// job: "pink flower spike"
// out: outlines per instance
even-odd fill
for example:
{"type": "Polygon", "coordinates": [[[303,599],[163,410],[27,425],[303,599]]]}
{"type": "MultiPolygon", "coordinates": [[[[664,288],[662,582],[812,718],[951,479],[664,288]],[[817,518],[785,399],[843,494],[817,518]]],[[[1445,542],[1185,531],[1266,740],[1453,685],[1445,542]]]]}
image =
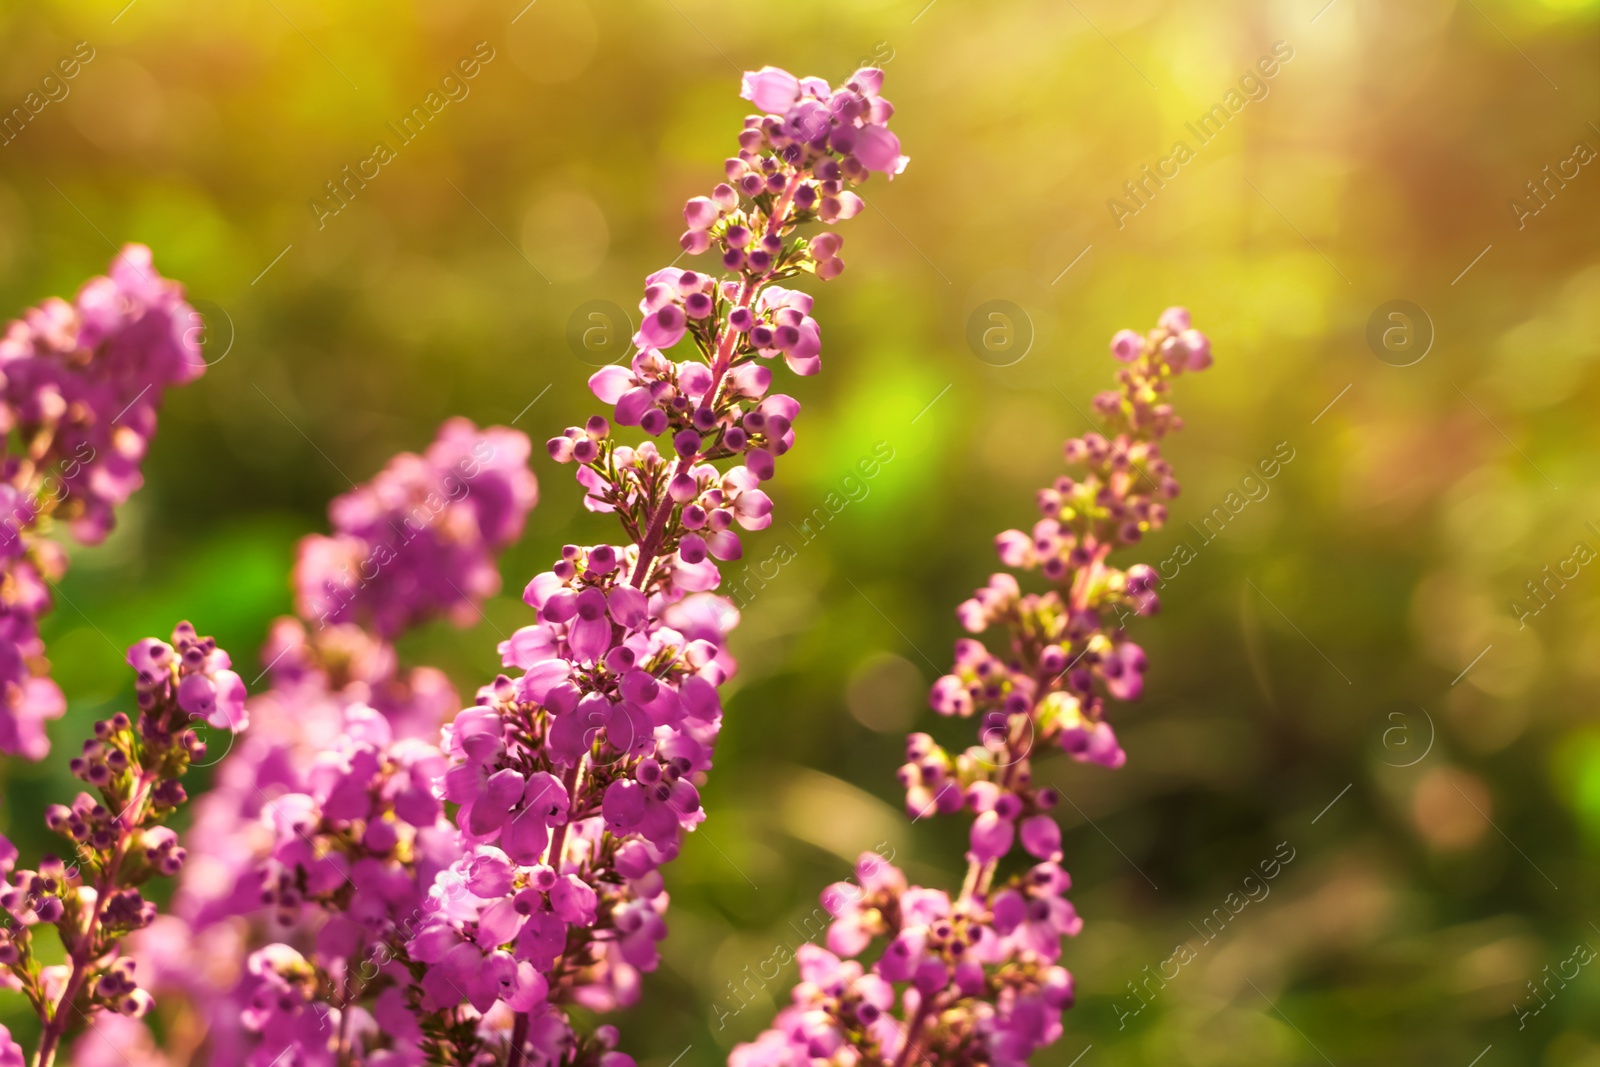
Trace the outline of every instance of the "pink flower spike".
{"type": "MultiPolygon", "coordinates": [[[[796,445],[797,401],[771,392],[774,374],[819,372],[822,341],[811,294],[771,283],[828,279],[842,270],[840,238],[813,225],[854,216],[864,205],[849,187],[905,166],[876,71],[861,71],[848,89],[769,67],[747,74],[741,88],[754,105],[709,194],[686,200],[682,243],[707,269],[667,266],[645,279],[633,352],[588,377],[603,408],[548,441],[551,458],[572,464],[584,509],[621,520],[612,544],[569,544],[522,592],[531,611],[497,647],[504,670],[461,700],[439,672],[405,666],[388,640],[434,610],[466,625],[498,587],[494,553],[514,539],[535,496],[524,437],[450,422],[426,457],[399,456],[381,479],[336,501],[332,534],[306,542],[296,586],[306,626],[273,634],[273,691],[260,699],[271,737],[241,755],[269,793],[264,863],[252,847],[207,855],[195,936],[265,902],[315,956],[284,952],[254,957],[243,986],[223,999],[239,1017],[209,1031],[231,1042],[214,1054],[233,1063],[291,1053],[320,1063],[335,1025],[348,1061],[418,1067],[413,1051],[436,1039],[445,1057],[481,1052],[503,1061],[633,1067],[613,1026],[590,1018],[631,1005],[659,959],[669,898],[663,869],[707,815],[701,799],[723,718],[719,690],[738,670],[727,642],[741,615],[721,566],[742,556],[742,534],[772,525],[775,461],[796,445]],[[341,972],[393,944],[407,945],[417,971],[379,962],[384,980],[328,1006],[306,975],[341,972]],[[437,1030],[439,1012],[460,1024],[437,1030]]],[[[924,949],[934,925],[981,913],[985,903],[911,888],[889,863],[856,869],[867,894],[835,929],[869,951],[895,898],[903,897],[914,1001],[969,978],[924,949]]],[[[807,947],[799,953],[805,979],[858,998],[862,1030],[895,1055],[891,1022],[901,991],[862,964],[807,947]]],[[[186,665],[148,663],[151,688],[207,712],[235,692],[226,658],[187,633],[178,644],[186,665]]],[[[110,336],[140,281],[127,263],[81,302],[90,330],[110,336]]],[[[929,755],[924,789],[938,810],[961,800],[958,775],[929,755]]],[[[850,1051],[825,1019],[807,1019],[808,1060],[850,1051]]],[[[152,407],[136,399],[121,434],[128,454],[145,447],[152,407]]],[[[148,834],[140,839],[153,869],[172,870],[184,859],[169,839],[148,834]]],[[[237,790],[245,778],[218,778],[225,808],[253,822],[259,804],[237,790]]],[[[52,826],[81,842],[84,813],[65,804],[49,810],[52,826]]],[[[117,896],[105,905],[118,930],[144,905],[117,896]]],[[[108,775],[91,748],[77,764],[93,785],[108,775]]],[[[1011,796],[995,807],[1010,820],[1036,809],[1011,796]]],[[[990,957],[999,939],[983,932],[968,958],[990,957]]],[[[0,518],[30,506],[0,492],[0,518]]],[[[25,555],[0,536],[0,563],[25,555]]],[[[46,397],[58,422],[72,397],[46,397]]]]}
{"type": "MultiPolygon", "coordinates": [[[[1028,532],[1007,529],[994,543],[1005,566],[1041,572],[1046,590],[1026,593],[1014,574],[1000,571],[956,609],[961,625],[976,636],[999,629],[997,640],[957,640],[953,666],[929,691],[936,712],[976,716],[982,745],[954,756],[923,732],[909,735],[899,776],[912,820],[970,810],[968,869],[959,899],[882,876],[893,867],[871,854],[857,867],[856,880],[827,887],[821,901],[833,919],[826,943],[838,954],[877,960],[869,968],[807,945],[799,951],[802,979],[772,1028],[732,1051],[731,1067],[908,1057],[907,1035],[924,1026],[924,1051],[951,1034],[981,1034],[984,1060],[1020,1066],[1062,1034],[1061,1013],[1074,1002],[1073,977],[1058,965],[1063,938],[1077,935],[1083,922],[1064,895],[1072,883],[1061,866],[1061,830],[1048,812],[1061,798],[1055,789],[1038,785],[1029,763],[1038,743],[1054,742],[1080,760],[1117,768],[1127,759],[1105,717],[1117,701],[1137,699],[1142,689],[1147,655],[1123,631],[1128,612],[1153,613],[1160,576],[1145,563],[1118,570],[1105,556],[1166,522],[1165,502],[1178,494],[1156,442],[1180,424],[1163,397],[1171,377],[1209,363],[1209,344],[1180,309],[1169,309],[1150,341],[1124,330],[1113,344],[1119,388],[1096,396],[1094,408],[1110,425],[1067,442],[1065,457],[1075,469],[1036,494],[1042,517],[1028,532]],[[1040,862],[996,881],[996,863],[1009,854],[1019,833],[1024,850],[1040,862]],[[1152,478],[1130,477],[1130,457],[1149,465],[1152,478]],[[957,914],[966,921],[966,937],[952,941],[957,914]],[[1149,344],[1159,345],[1160,359],[1142,359],[1149,344]]],[[[829,105],[842,120],[859,121],[870,86],[860,81],[833,95],[829,105]]],[[[787,428],[774,411],[746,427],[769,438],[787,428]]],[[[773,317],[779,327],[794,327],[784,308],[773,317]]],[[[730,478],[723,485],[730,492],[746,488],[730,478]]],[[[879,100],[866,109],[877,118],[879,100]]]]}

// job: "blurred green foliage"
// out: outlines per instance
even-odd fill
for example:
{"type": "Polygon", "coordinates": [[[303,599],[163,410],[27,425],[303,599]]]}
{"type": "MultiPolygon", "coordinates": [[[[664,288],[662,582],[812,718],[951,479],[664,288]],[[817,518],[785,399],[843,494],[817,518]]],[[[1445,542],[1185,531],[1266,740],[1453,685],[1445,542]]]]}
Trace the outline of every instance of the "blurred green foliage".
{"type": "MultiPolygon", "coordinates": [[[[50,846],[37,823],[44,804],[73,792],[64,761],[93,718],[132,696],[119,649],[187,616],[251,667],[269,619],[287,610],[293,539],[324,526],[324,502],[457,413],[548,437],[596,408],[565,336],[571,310],[593,298],[632,307],[645,274],[673,259],[683,200],[715,183],[744,113],[737,73],[769,63],[839,81],[862,61],[881,63],[911,167],[843,231],[848,272],[817,290],[825,373],[783,386],[806,404],[772,530],[747,540],[751,560],[788,538],[798,556],[747,606],[707,823],[669,872],[672,934],[640,1007],[619,1021],[642,1064],[712,1064],[763,1025],[794,975],[760,983],[744,1011],[729,990],[802,933],[821,886],[845,876],[854,853],[885,843],[915,879],[952,883],[963,845],[954,825],[903,819],[893,773],[913,723],[960,740],[970,724],[931,724],[922,693],[948,662],[955,604],[988,575],[992,534],[1033,520],[1030,492],[1060,470],[1058,447],[1112,373],[1106,339],[1183,302],[1214,341],[1216,368],[1179,386],[1188,428],[1169,449],[1187,490],[1142,557],[1159,563],[1187,539],[1197,553],[1163,589],[1164,613],[1133,626],[1152,663],[1145,702],[1116,719],[1131,760],[1116,773],[1045,758],[1039,769],[1072,799],[1060,809],[1085,932],[1068,950],[1081,1001],[1043,1065],[1600,1064],[1600,974],[1583,971],[1519,1029],[1514,1009],[1580,939],[1600,947],[1599,573],[1550,584],[1537,616],[1527,585],[1600,536],[1597,448],[1600,172],[1588,165],[1535,203],[1524,185],[1600,139],[1594,0],[1284,0],[734,4],[719,0],[366,3],[47,0],[0,10],[0,108],[16,107],[83,40],[94,56],[0,152],[0,308],[69,293],[124,241],[141,240],[210,312],[212,351],[232,345],[202,381],[169,397],[141,491],[106,546],[78,552],[44,636],[72,705],[42,766],[6,765],[3,827],[28,854],[50,846]],[[1296,860],[1135,1017],[1131,989],[1284,840],[1296,860]],[[1425,359],[1400,368],[1368,349],[1368,318],[1394,298],[1422,306],[1436,335],[1425,359]],[[1034,340],[1021,361],[995,368],[968,348],[968,316],[996,298],[1024,309],[1034,340]],[[879,441],[896,457],[810,544],[785,525],[820,504],[879,441]],[[1191,528],[1283,442],[1296,458],[1209,544],[1191,528]],[[409,144],[387,132],[482,41],[494,56],[409,144]],[[1187,131],[1280,43],[1293,54],[1205,144],[1187,131]],[[326,187],[383,139],[397,154],[334,216],[326,187]],[[1125,188],[1181,140],[1194,155],[1134,210],[1125,188]]],[[[479,627],[414,634],[402,654],[446,668],[467,694],[498,669],[495,642],[529,618],[516,593],[567,542],[608,536],[564,471],[539,458],[544,497],[479,627]]]]}

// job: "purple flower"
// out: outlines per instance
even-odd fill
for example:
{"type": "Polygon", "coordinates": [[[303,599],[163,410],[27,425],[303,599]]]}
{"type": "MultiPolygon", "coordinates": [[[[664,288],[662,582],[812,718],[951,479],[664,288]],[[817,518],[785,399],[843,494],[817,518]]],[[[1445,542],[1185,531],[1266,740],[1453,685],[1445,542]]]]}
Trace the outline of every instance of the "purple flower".
{"type": "Polygon", "coordinates": [[[157,413],[166,388],[199,378],[207,364],[200,347],[201,319],[184,300],[181,286],[158,276],[147,247],[128,244],[112,262],[107,276],[87,280],[72,303],[53,297],[6,326],[0,337],[0,424],[13,430],[15,452],[0,478],[0,578],[8,591],[0,610],[0,750],[39,760],[49,751],[43,722],[61,716],[66,704],[58,687],[45,674],[44,648],[36,622],[51,606],[49,583],[60,581],[68,561],[58,543],[35,536],[41,521],[63,522],[74,538],[88,544],[101,542],[114,524],[114,510],[142,485],[140,465],[156,430],[157,413]]]}
{"type": "MultiPolygon", "coordinates": [[[[571,545],[523,591],[533,615],[498,646],[507,674],[486,683],[464,710],[437,673],[399,671],[388,639],[433,614],[466,621],[498,586],[492,554],[517,536],[537,493],[521,435],[451,422],[424,456],[399,456],[372,481],[333,502],[330,534],[303,541],[296,575],[297,607],[306,624],[280,621],[264,654],[274,687],[249,703],[257,727],[220,771],[220,790],[196,817],[218,835],[190,856],[179,905],[201,931],[268,906],[310,958],[281,946],[252,954],[236,989],[210,1013],[215,1057],[264,1067],[285,1053],[328,1066],[329,1013],[350,1013],[351,1061],[410,1067],[425,1041],[447,1059],[506,1058],[506,1010],[516,1014],[524,1059],[632,1067],[609,1026],[580,1038],[565,1015],[566,1004],[604,1013],[632,1004],[666,934],[663,868],[706,816],[699,797],[721,723],[720,687],[737,669],[725,642],[740,613],[717,589],[720,564],[743,555],[741,536],[770,526],[774,502],[763,487],[794,442],[798,402],[770,392],[777,360],[799,375],[819,371],[821,343],[810,295],[773,284],[800,273],[831,279],[843,269],[836,234],[797,235],[796,221],[851,218],[863,204],[847,187],[904,166],[877,71],[863,71],[839,89],[769,68],[746,77],[744,95],[769,116],[748,121],[719,185],[685,205],[686,251],[718,253],[724,275],[669,267],[646,278],[633,359],[593,374],[590,389],[609,408],[547,442],[550,457],[574,465],[586,509],[618,516],[625,536],[616,544],[571,545]],[[383,992],[323,1006],[314,974],[359,974],[377,957],[383,992]],[[616,426],[639,426],[645,440],[621,441],[616,426]],[[429,727],[454,714],[433,745],[429,727]],[[416,972],[392,959],[403,945],[416,972]]],[[[146,647],[139,662],[193,713],[228,719],[235,702],[221,663],[169,680],[158,649],[146,647]]],[[[850,977],[879,1016],[894,1006],[893,988],[852,961],[850,977]]],[[[866,867],[857,873],[887,904],[905,880],[866,867]]],[[[164,841],[146,847],[163,864],[178,860],[164,841]]],[[[68,828],[88,816],[67,808],[51,817],[68,828]]],[[[918,974],[923,985],[943,980],[930,965],[918,974]]],[[[825,1026],[811,1038],[843,1047],[825,1026]]]]}
{"type": "Polygon", "coordinates": [[[1024,820],[1021,827],[1021,838],[1024,849],[1032,855],[1044,860],[1057,861],[1062,857],[1060,830],[1054,819],[1047,815],[1041,814],[1024,820]]]}
{"type": "MultiPolygon", "coordinates": [[[[130,932],[152,926],[158,909],[136,888],[154,875],[176,875],[188,858],[175,833],[159,823],[186,798],[178,781],[193,761],[205,756],[206,746],[190,727],[196,715],[243,727],[243,686],[229,668],[228,655],[186,622],[175,628],[171,645],[151,638],[130,647],[127,661],[136,669],[137,719],[121,712],[94,724],[94,734],[68,768],[96,792],[79,794],[71,805],[51,805],[44,816],[48,829],[63,836],[82,861],[69,867],[53,856],[44,856],[36,870],[16,870],[17,850],[0,838],[0,870],[9,876],[0,892],[0,905],[9,913],[10,927],[0,933],[0,949],[14,965],[31,956],[32,926],[54,924],[67,962],[50,968],[13,967],[15,983],[40,1010],[42,1028],[36,1062],[53,1063],[68,1023],[87,1009],[75,1006],[81,994],[89,1012],[109,1010],[134,1019],[149,1013],[154,999],[134,980],[135,960],[124,953],[122,941],[130,932]]],[[[16,1050],[7,1033],[0,1043],[0,1063],[16,1050]]]]}
{"type": "Polygon", "coordinates": [[[574,603],[574,616],[568,626],[568,642],[575,657],[581,662],[596,662],[611,648],[611,633],[612,623],[607,610],[607,600],[604,592],[596,588],[590,588],[577,596],[574,603]]]}
{"type": "MultiPolygon", "coordinates": [[[[41,759],[49,753],[49,742],[44,723],[62,716],[67,708],[65,698],[53,680],[33,674],[28,661],[42,656],[43,642],[31,635],[22,643],[0,635],[0,750],[34,760],[41,759]]],[[[4,629],[6,620],[0,617],[0,629],[4,629]]]]}
{"type": "Polygon", "coordinates": [[[1010,851],[1014,838],[1014,825],[1002,817],[996,810],[982,812],[973,823],[970,834],[970,856],[980,863],[992,862],[1010,851]]]}
{"type": "Polygon", "coordinates": [[[522,774],[512,768],[505,768],[485,777],[479,792],[461,808],[470,833],[478,837],[485,837],[496,831],[506,822],[514,805],[521,799],[526,783],[522,774]]]}
{"type": "Polygon", "coordinates": [[[1192,329],[1185,329],[1177,339],[1187,356],[1186,368],[1191,371],[1200,371],[1209,367],[1212,363],[1209,340],[1204,334],[1192,329]]]}
{"type": "Polygon", "coordinates": [[[692,230],[702,231],[711,227],[720,218],[720,209],[717,203],[710,198],[701,196],[692,198],[688,201],[684,212],[686,222],[692,230]]]}
{"type": "Polygon", "coordinates": [[[800,82],[796,77],[778,68],[767,66],[756,72],[745,72],[740,96],[753,102],[757,108],[768,113],[784,114],[799,100],[800,82]]]}
{"type": "Polygon", "coordinates": [[[1118,360],[1125,363],[1132,362],[1142,354],[1144,342],[1141,336],[1133,330],[1124,329],[1117,332],[1111,343],[1112,354],[1118,360]]]}
{"type": "MultiPolygon", "coordinates": [[[[1154,613],[1157,576],[1146,564],[1120,571],[1105,562],[1110,553],[1166,521],[1163,501],[1178,493],[1156,441],[1179,424],[1167,403],[1153,404],[1173,376],[1210,365],[1209,342],[1191,327],[1187,311],[1174,307],[1147,337],[1123,330],[1112,343],[1120,389],[1096,399],[1111,436],[1094,433],[1066,442],[1067,461],[1084,468],[1037,493],[1042,518],[1030,532],[1007,530],[994,542],[1003,565],[1040,572],[1051,588],[1026,595],[1013,574],[999,573],[956,610],[961,626],[974,635],[1003,629],[1003,656],[971,637],[957,641],[953,669],[933,684],[928,703],[940,714],[978,717],[981,746],[954,758],[925,733],[911,734],[899,774],[910,818],[970,810],[968,868],[960,898],[907,884],[898,871],[873,856],[863,857],[855,881],[828,886],[820,899],[834,920],[828,931],[829,954],[808,945],[801,950],[801,981],[769,1030],[731,1052],[732,1067],[799,1067],[818,1061],[911,1063],[930,1051],[941,1061],[1019,1066],[1062,1034],[1061,1013],[1074,1002],[1073,977],[1054,962],[1083,923],[1068,899],[1059,827],[1049,813],[1059,794],[1033,784],[1031,753],[1042,742],[1054,742],[1080,760],[1116,768],[1126,757],[1105,717],[1108,701],[1134,701],[1141,695],[1147,656],[1112,619],[1154,613]],[[1019,875],[1000,874],[1019,837],[1024,851],[1041,861],[1019,875]],[[873,943],[883,944],[869,972],[851,957],[874,958],[873,943]]],[[[876,78],[851,82],[876,107],[876,78]]],[[[863,163],[864,128],[845,138],[863,163]]]]}
{"type": "Polygon", "coordinates": [[[15,486],[30,494],[44,490],[43,501],[80,541],[98,544],[113,526],[113,510],[143,483],[138,467],[156,430],[156,415],[166,387],[189,383],[203,374],[208,363],[200,345],[202,320],[184,300],[182,287],[156,273],[149,248],[128,244],[111,263],[108,274],[85,282],[72,304],[53,297],[7,326],[0,342],[0,400],[7,424],[31,427],[40,447],[28,449],[32,484],[15,486]]]}
{"type": "Polygon", "coordinates": [[[303,538],[296,567],[297,609],[303,619],[323,625],[360,620],[387,638],[433,614],[444,614],[463,625],[476,620],[479,603],[499,590],[500,577],[491,557],[520,536],[528,512],[538,501],[537,483],[527,464],[532,445],[521,432],[493,427],[480,431],[465,419],[448,420],[423,456],[400,453],[371,481],[334,500],[328,508],[334,535],[303,538]]]}
{"type": "Polygon", "coordinates": [[[862,165],[871,171],[896,174],[903,170],[906,158],[901,155],[899,139],[891,132],[881,126],[867,125],[859,129],[852,152],[862,165]]]}
{"type": "Polygon", "coordinates": [[[687,324],[687,318],[683,309],[675,304],[668,304],[658,310],[648,313],[636,338],[637,344],[663,350],[673,347],[683,337],[687,324]]]}
{"type": "Polygon", "coordinates": [[[178,701],[181,708],[190,714],[204,719],[212,726],[231,729],[242,729],[246,723],[245,708],[245,687],[241,678],[231,670],[221,669],[205,673],[189,674],[182,679],[178,691],[178,701]]]}

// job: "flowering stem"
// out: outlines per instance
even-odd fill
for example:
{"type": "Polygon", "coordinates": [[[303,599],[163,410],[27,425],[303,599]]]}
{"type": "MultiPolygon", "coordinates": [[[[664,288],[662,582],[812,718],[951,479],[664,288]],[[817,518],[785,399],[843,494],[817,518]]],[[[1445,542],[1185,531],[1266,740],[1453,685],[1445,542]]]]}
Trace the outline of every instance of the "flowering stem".
{"type": "MultiPolygon", "coordinates": [[[[666,488],[675,477],[687,470],[697,457],[678,457],[663,480],[661,497],[640,543],[638,559],[629,582],[636,588],[643,589],[651,567],[659,551],[674,504],[667,495],[666,488]]],[[[707,404],[714,405],[731,362],[732,350],[739,333],[728,323],[719,337],[717,352],[712,367],[712,382],[705,395],[707,404]]],[[[798,172],[790,177],[765,228],[768,235],[775,235],[782,228],[805,172],[798,172]]],[[[769,272],[758,282],[746,278],[742,284],[737,307],[749,307],[755,296],[770,276],[769,272]]]]}
{"type": "Polygon", "coordinates": [[[684,468],[684,460],[680,458],[675,460],[663,482],[662,495],[643,538],[640,543],[638,559],[629,583],[635,588],[642,590],[659,548],[673,504],[665,488],[684,468]]]}
{"type": "Polygon", "coordinates": [[[795,397],[768,393],[776,358],[799,376],[819,371],[821,338],[810,295],[781,285],[804,271],[825,282],[844,269],[838,235],[791,236],[796,222],[837,222],[859,213],[863,201],[846,187],[905,167],[896,136],[885,127],[893,107],[876,94],[882,73],[868,68],[843,88],[772,71],[748,73],[743,94],[765,113],[748,117],[722,184],[685,204],[682,248],[691,255],[718,249],[721,267],[703,271],[666,267],[648,277],[632,365],[603,368],[589,380],[596,397],[615,406],[615,425],[640,428],[647,439],[633,446],[612,437],[613,419],[597,414],[546,443],[556,462],[575,462],[591,510],[616,512],[625,539],[619,544],[563,545],[560,561],[528,583],[523,597],[539,616],[501,646],[503,662],[526,673],[484,687],[446,735],[445,800],[455,803],[461,855],[441,877],[477,908],[428,907],[424,929],[409,937],[417,959],[444,969],[421,972],[423,1029],[447,1047],[466,1030],[430,1006],[451,1000],[440,979],[468,978],[468,1001],[520,1005],[504,1067],[544,1060],[527,1047],[562,1042],[562,1065],[632,1067],[608,1026],[585,1042],[566,1005],[612,1011],[637,997],[637,972],[655,969],[667,902],[660,870],[704,817],[701,795],[723,714],[721,688],[736,667],[725,641],[738,616],[718,587],[720,564],[741,557],[739,533],[768,528],[773,501],[759,488],[794,442],[795,397]],[[671,353],[687,338],[694,350],[679,361],[671,353]]]}
{"type": "MultiPolygon", "coordinates": [[[[72,970],[60,1000],[52,1006],[50,1020],[44,1025],[35,1059],[35,1067],[52,1067],[56,1051],[65,1029],[66,1011],[73,1003],[86,977],[89,961],[82,956],[80,950],[75,949],[71,954],[72,970]]],[[[98,925],[99,915],[99,902],[97,901],[86,936],[91,938],[98,925]]]]}
{"type": "MultiPolygon", "coordinates": [[[[552,829],[550,842],[547,855],[547,863],[559,873],[561,869],[566,835],[569,822],[563,822],[552,829]]],[[[584,760],[588,758],[586,753],[582,760],[572,765],[565,773],[562,780],[569,800],[569,810],[574,810],[577,797],[578,782],[584,760]]]]}
{"type": "Polygon", "coordinates": [[[336,1062],[343,1067],[351,1062],[350,1030],[352,1015],[350,1008],[353,998],[348,977],[342,983],[344,1005],[341,1009],[336,1054],[336,1062]]]}
{"type": "Polygon", "coordinates": [[[972,811],[966,873],[955,903],[943,891],[910,886],[904,874],[874,852],[858,860],[856,884],[830,885],[821,902],[834,919],[826,949],[808,944],[796,951],[803,979],[775,1027],[734,1050],[729,1062],[739,1067],[811,1062],[818,1047],[831,1049],[831,1060],[901,1067],[911,1064],[1027,1063],[1032,1053],[1060,1037],[1060,1015],[1075,999],[1073,978],[1060,961],[1062,938],[1076,935],[1083,923],[1068,900],[1059,826],[1049,812],[1062,797],[1058,789],[1035,785],[1030,759],[1040,745],[1060,746],[1076,760],[1115,768],[1127,759],[1105,717],[1108,701],[1134,702],[1142,692],[1146,657],[1122,627],[1129,610],[1145,616],[1158,610],[1156,569],[1140,563],[1124,570],[1106,562],[1111,553],[1167,522],[1166,505],[1180,491],[1157,441],[1182,423],[1160,399],[1170,378],[1211,365],[1210,346],[1183,308],[1169,308],[1146,336],[1123,330],[1112,341],[1112,355],[1131,367],[1116,376],[1121,389],[1096,395],[1095,406],[1108,421],[1107,431],[1067,440],[1063,455],[1084,473],[1058,479],[1035,496],[1042,518],[1029,533],[1007,529],[994,542],[1001,561],[1008,569],[1041,571],[1052,588],[1027,595],[1013,573],[997,573],[957,610],[963,628],[975,636],[1003,627],[1009,648],[965,638],[957,642],[954,669],[934,684],[929,700],[940,715],[980,716],[979,746],[954,756],[925,732],[910,735],[900,776],[913,822],[932,812],[972,811]],[[905,1005],[902,1046],[890,1057],[895,1035],[877,1030],[896,998],[905,1005]],[[1028,870],[996,878],[1018,844],[1035,861],[1028,870]],[[876,990],[857,1001],[837,991],[869,976],[876,990]],[[1134,489],[1141,476],[1150,491],[1134,489]]]}
{"type": "Polygon", "coordinates": [[[923,995],[919,1001],[917,1009],[908,1023],[904,1045],[894,1062],[894,1067],[904,1067],[912,1060],[924,1024],[930,1012],[933,996],[923,995]]]}
{"type": "Polygon", "coordinates": [[[529,1018],[527,1012],[517,1012],[515,1015],[507,1059],[506,1067],[521,1067],[524,1063],[524,1047],[526,1043],[529,1027],[529,1018]]]}
{"type": "MultiPolygon", "coordinates": [[[[636,588],[642,589],[658,552],[674,505],[666,490],[673,480],[690,466],[694,457],[678,457],[673,463],[662,483],[661,499],[654,512],[640,545],[638,560],[629,582],[636,588]]],[[[706,394],[708,404],[714,403],[731,357],[731,352],[737,334],[730,324],[725,327],[719,341],[717,353],[712,369],[713,381],[706,394]]],[[[740,307],[748,307],[757,288],[747,280],[741,288],[740,307]]]]}
{"type": "Polygon", "coordinates": [[[43,1028],[34,1067],[52,1067],[58,1047],[70,1020],[68,1016],[98,954],[94,950],[104,909],[116,882],[134,830],[143,820],[145,802],[155,777],[150,771],[143,771],[135,790],[133,799],[121,819],[121,831],[110,861],[95,882],[96,899],[82,935],[70,949],[71,972],[60,996],[43,1028]]]}

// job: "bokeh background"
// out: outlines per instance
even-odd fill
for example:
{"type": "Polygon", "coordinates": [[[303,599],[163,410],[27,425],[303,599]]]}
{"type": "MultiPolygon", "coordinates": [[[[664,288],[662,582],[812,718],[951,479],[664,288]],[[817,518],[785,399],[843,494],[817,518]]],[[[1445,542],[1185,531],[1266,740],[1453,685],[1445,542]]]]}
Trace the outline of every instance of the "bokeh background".
{"type": "MultiPolygon", "coordinates": [[[[76,557],[44,636],[71,707],[44,765],[6,764],[0,824],[26,851],[47,848],[38,812],[73,789],[64,761],[89,722],[132,696],[119,649],[186,616],[235,651],[258,647],[270,619],[288,610],[293,540],[323,527],[325,502],[457,413],[545,438],[596,410],[568,321],[589,300],[633,306],[645,274],[673,260],[684,200],[715,183],[743,115],[738,72],[770,63],[839,81],[864,62],[882,65],[910,169],[864,190],[871,207],[845,228],[847,273],[817,290],[824,374],[786,385],[807,407],[777,489],[779,522],[746,542],[753,561],[788,543],[796,556],[748,607],[732,644],[742,663],[707,800],[713,818],[669,871],[672,933],[641,1005],[619,1021],[642,1064],[711,1064],[762,1027],[794,976],[766,961],[803,937],[818,891],[876,846],[925,883],[955,882],[961,869],[958,827],[903,818],[894,774],[908,727],[960,740],[971,724],[933,723],[923,693],[949,662],[954,605],[990,573],[994,532],[1033,521],[1032,490],[1060,471],[1059,440],[1090,428],[1083,412],[1113,372],[1105,341],[1181,302],[1215,341],[1216,367],[1178,388],[1188,427],[1169,449],[1186,491],[1138,556],[1159,564],[1187,540],[1195,555],[1163,589],[1163,614],[1132,624],[1152,663],[1145,700],[1117,718],[1130,761],[1118,772],[1047,757],[1038,770],[1071,798],[1059,809],[1085,931],[1068,949],[1081,994],[1063,1039],[1040,1065],[1600,1064],[1600,967],[1533,997],[1583,942],[1600,949],[1600,641],[1597,567],[1529,593],[1584,545],[1600,553],[1597,451],[1600,165],[1563,162],[1600,151],[1600,53],[1594,0],[1053,0],[1034,3],[878,0],[764,6],[703,0],[372,3],[44,0],[0,9],[0,107],[12,108],[84,40],[94,57],[0,154],[0,307],[9,315],[102,269],[118,243],[143,240],[208,313],[212,371],[169,399],[141,491],[106,544],[76,557]],[[335,216],[309,206],[481,41],[494,50],[480,75],[335,216]],[[1129,990],[1274,852],[1294,854],[1279,876],[1141,1010],[1129,990]],[[1280,65],[1207,144],[1188,130],[1277,47],[1280,65]],[[1140,202],[1124,191],[1181,139],[1195,156],[1140,202]],[[1245,489],[1256,495],[1214,538],[1186,526],[1245,489]],[[792,526],[832,495],[837,513],[812,539],[792,526]],[[1261,491],[1240,482],[1273,454],[1293,456],[1261,491]],[[885,445],[894,455],[871,480],[849,481],[858,461],[885,445]],[[1531,198],[1548,165],[1578,175],[1531,198]],[[759,990],[743,1010],[728,983],[759,990]]],[[[538,457],[543,499],[480,626],[428,628],[401,649],[471,690],[497,672],[496,641],[530,617],[517,592],[565,543],[609,536],[563,470],[538,457]]]]}

